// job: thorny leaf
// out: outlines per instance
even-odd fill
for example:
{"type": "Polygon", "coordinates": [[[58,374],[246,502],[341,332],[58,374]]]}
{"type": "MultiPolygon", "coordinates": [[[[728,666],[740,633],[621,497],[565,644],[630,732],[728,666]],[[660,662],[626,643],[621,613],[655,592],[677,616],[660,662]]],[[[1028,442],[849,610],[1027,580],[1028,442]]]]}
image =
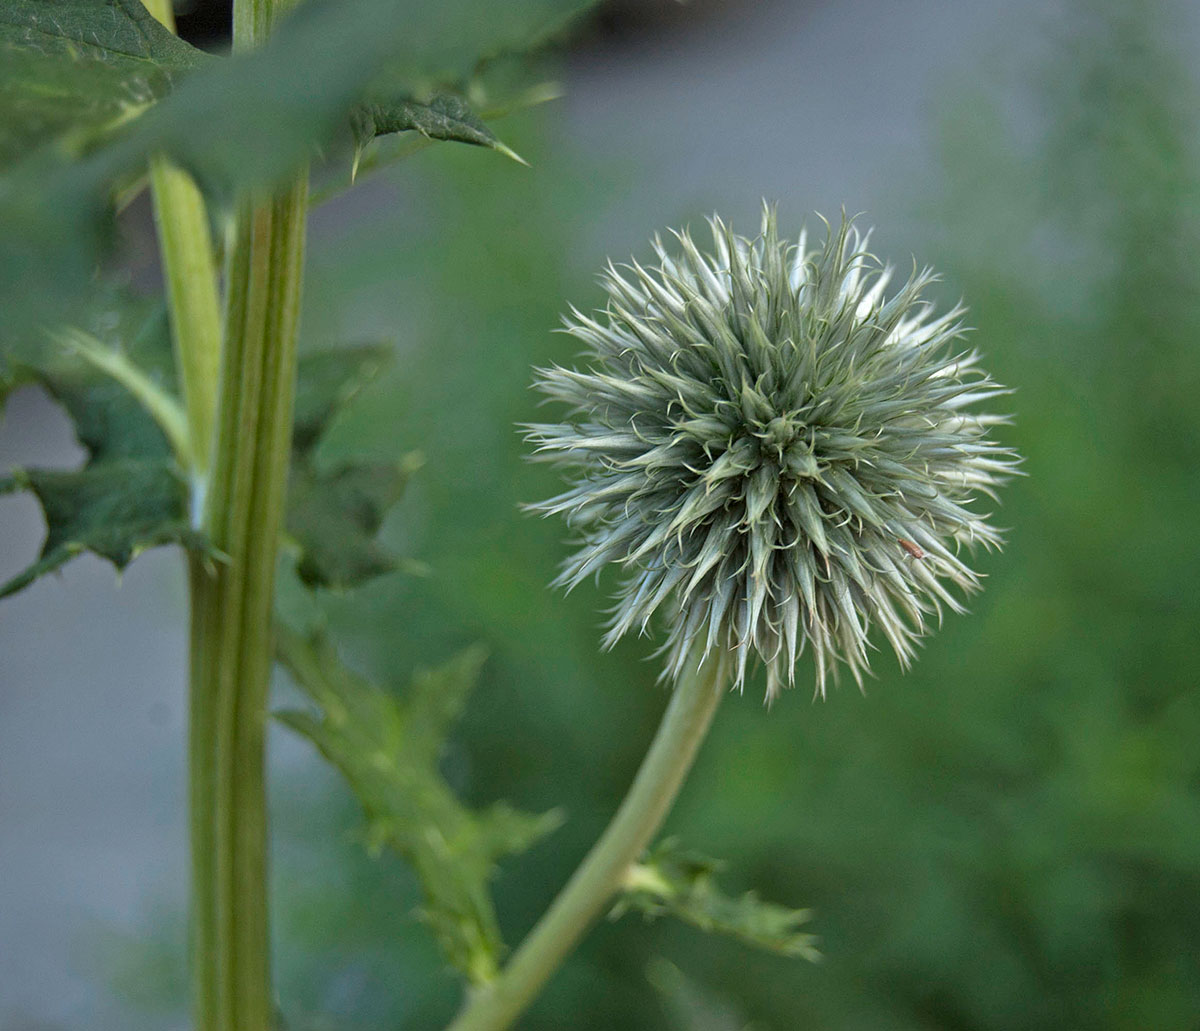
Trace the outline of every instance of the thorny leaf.
{"type": "Polygon", "coordinates": [[[48,530],[39,559],[0,587],[0,598],[13,594],[46,573],[52,572],[85,550],[109,560],[120,571],[145,550],[167,544],[179,544],[202,553],[208,552],[204,536],[191,528],[181,514],[185,507],[186,485],[169,460],[114,459],[102,462],[91,462],[74,472],[39,469],[19,470],[9,477],[0,478],[0,494],[21,490],[33,492],[44,512],[48,530]]]}
{"type": "Polygon", "coordinates": [[[289,482],[287,528],[297,553],[297,573],[305,586],[343,590],[399,568],[418,573],[423,568],[417,563],[395,555],[376,539],[386,513],[399,499],[410,476],[422,464],[419,454],[407,453],[397,463],[350,461],[327,467],[317,459],[317,447],[331,422],[362,388],[378,376],[390,359],[391,349],[385,346],[366,345],[311,353],[301,358],[293,435],[293,463],[289,482]]]}
{"type": "Polygon", "coordinates": [[[393,350],[389,343],[373,343],[325,349],[302,354],[299,360],[296,392],[293,415],[293,449],[297,454],[308,455],[315,450],[320,440],[337,415],[357,397],[361,391],[383,373],[392,360],[393,350]]]}
{"type": "MultiPolygon", "coordinates": [[[[103,459],[114,455],[156,457],[169,454],[168,442],[151,417],[119,383],[102,373],[48,333],[41,333],[0,354],[0,410],[10,392],[27,383],[40,383],[72,419],[79,442],[94,458],[103,459]]],[[[108,283],[104,298],[81,328],[102,346],[121,354],[168,394],[175,391],[175,376],[165,306],[138,298],[108,283]]]]}
{"type": "Polygon", "coordinates": [[[69,154],[78,155],[88,143],[167,94],[183,75],[211,59],[161,26],[137,0],[5,0],[0,6],[0,60],[6,71],[0,82],[0,169],[28,155],[35,148],[54,139],[65,140],[69,154]]]}
{"type": "MultiPolygon", "coordinates": [[[[108,376],[48,339],[40,348],[25,348],[0,369],[0,404],[21,383],[38,383],[63,407],[87,456],[78,470],[22,469],[0,480],[0,494],[26,489],[37,498],[46,518],[47,534],[38,559],[0,587],[0,598],[12,594],[86,550],[107,559],[120,570],[144,550],[173,542],[213,557],[201,534],[190,526],[187,516],[187,485],[162,429],[134,397],[108,376]]],[[[115,295],[89,328],[104,345],[119,349],[168,391],[174,381],[163,309],[115,295]]]]}
{"type": "Polygon", "coordinates": [[[412,452],[398,463],[351,462],[320,473],[307,462],[300,462],[293,468],[289,485],[287,528],[297,547],[297,573],[306,586],[343,590],[400,568],[418,574],[424,567],[391,553],[375,536],[388,509],[399,499],[411,473],[422,464],[419,456],[412,452]]]}
{"type": "MultiPolygon", "coordinates": [[[[46,518],[47,534],[39,559],[0,587],[0,597],[12,594],[86,550],[107,558],[120,570],[145,549],[175,542],[218,560],[189,519],[188,486],[166,436],[154,418],[124,386],[46,334],[10,350],[0,370],[0,406],[11,391],[24,383],[38,383],[63,407],[88,458],[79,470],[24,469],[0,479],[0,493],[28,490],[38,499],[46,518]]],[[[390,351],[381,345],[314,352],[300,359],[287,520],[299,574],[305,585],[345,589],[397,568],[419,573],[420,564],[393,554],[376,540],[380,524],[420,460],[410,453],[396,463],[346,462],[328,469],[316,460],[317,447],[331,422],[385,364],[390,351]]],[[[164,308],[113,293],[88,328],[89,335],[143,373],[171,401],[176,380],[164,308]]]]}
{"type": "Polygon", "coordinates": [[[473,983],[485,983],[494,976],[504,949],[488,887],[500,857],[523,851],[560,824],[559,813],[525,814],[499,802],[479,812],[462,805],[437,768],[447,737],[476,683],[485,655],[480,647],[471,648],[438,669],[415,674],[404,697],[399,699],[347,669],[328,640],[318,633],[307,638],[281,625],[277,637],[278,656],[303,691],[318,705],[318,713],[293,711],[278,713],[278,719],[308,738],[343,773],[365,812],[369,848],[391,847],[415,869],[425,900],[420,916],[431,929],[447,959],[473,983]]]}
{"type": "MultiPolygon", "coordinates": [[[[96,96],[111,98],[101,103],[97,126],[142,110],[120,97],[157,98],[169,86],[171,92],[98,146],[62,149],[41,145],[11,164],[0,184],[0,277],[5,336],[18,337],[43,324],[76,320],[95,268],[111,244],[110,194],[121,181],[142,171],[150,154],[164,154],[191,172],[217,209],[230,210],[234,196],[245,190],[270,187],[350,133],[346,126],[352,109],[387,77],[387,97],[428,97],[466,81],[489,55],[514,53],[542,43],[547,25],[559,25],[583,6],[575,0],[522,0],[483,7],[460,0],[434,5],[388,0],[309,0],[285,18],[264,48],[230,58],[207,60],[176,83],[191,57],[190,49],[160,56],[158,29],[144,28],[155,37],[137,57],[146,81],[120,92],[120,73],[101,61],[96,96]]],[[[6,67],[18,67],[22,93],[0,90],[0,129],[12,140],[50,138],[66,116],[40,116],[22,100],[26,93],[45,87],[63,108],[77,91],[89,92],[90,79],[55,86],[54,76],[64,75],[19,36],[34,11],[57,10],[62,39],[87,38],[91,50],[124,52],[137,6],[134,0],[0,0],[0,10],[16,28],[4,53],[6,67]]]]}
{"type": "Polygon", "coordinates": [[[614,919],[631,909],[640,911],[648,920],[668,913],[705,931],[729,934],[751,945],[788,956],[797,956],[813,961],[820,960],[814,936],[796,929],[810,919],[810,910],[794,909],[761,900],[751,891],[735,898],[724,894],[715,881],[722,864],[718,861],[683,849],[676,839],[666,839],[647,854],[627,875],[623,894],[610,914],[614,919]]]}
{"type": "Polygon", "coordinates": [[[462,97],[449,92],[436,93],[426,102],[404,98],[388,101],[374,101],[360,105],[352,114],[352,126],[359,154],[376,136],[413,130],[430,139],[460,142],[492,149],[523,164],[524,160],[499,139],[462,97]]]}

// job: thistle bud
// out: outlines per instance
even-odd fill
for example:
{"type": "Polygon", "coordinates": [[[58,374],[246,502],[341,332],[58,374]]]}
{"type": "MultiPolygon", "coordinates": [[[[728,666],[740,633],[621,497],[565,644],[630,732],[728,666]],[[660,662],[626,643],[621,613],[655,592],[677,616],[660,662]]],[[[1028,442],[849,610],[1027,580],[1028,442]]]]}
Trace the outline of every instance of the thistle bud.
{"type": "Polygon", "coordinates": [[[609,266],[602,279],[609,303],[592,318],[572,309],[564,329],[585,347],[586,369],[538,369],[537,388],[569,409],[566,422],[528,426],[536,457],[557,462],[568,472],[569,490],[532,507],[564,516],[580,538],[556,582],[569,589],[614,562],[623,576],[604,642],[609,647],[629,631],[647,632],[656,612],[665,623],[665,676],[678,677],[686,663],[715,652],[740,688],[753,655],[767,667],[767,701],[793,682],[796,659],[808,647],[814,655],[817,693],[843,662],[860,684],[868,665],[868,635],[875,625],[906,667],[929,623],[979,587],[979,576],[962,560],[962,548],[999,546],[1001,537],[975,505],[1011,472],[1016,456],[987,436],[1000,417],[975,413],[973,406],[1005,392],[980,369],[976,352],[962,348],[964,308],[938,314],[922,296],[934,276],[919,270],[890,295],[891,271],[865,250],[867,239],[846,219],[816,247],[779,240],[774,212],[767,209],[757,239],[736,236],[718,217],[710,221],[714,248],[704,254],[686,231],[675,234],[671,250],[655,239],[656,266],[609,266]]]}

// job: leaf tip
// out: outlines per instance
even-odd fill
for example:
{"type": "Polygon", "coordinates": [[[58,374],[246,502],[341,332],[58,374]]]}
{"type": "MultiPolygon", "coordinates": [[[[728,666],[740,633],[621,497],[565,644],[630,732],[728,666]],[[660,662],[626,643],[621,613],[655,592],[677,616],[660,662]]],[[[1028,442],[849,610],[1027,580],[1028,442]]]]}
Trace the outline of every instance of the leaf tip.
{"type": "Polygon", "coordinates": [[[496,140],[493,145],[493,149],[504,156],[527,168],[532,168],[531,164],[518,153],[499,140],[496,140]]]}

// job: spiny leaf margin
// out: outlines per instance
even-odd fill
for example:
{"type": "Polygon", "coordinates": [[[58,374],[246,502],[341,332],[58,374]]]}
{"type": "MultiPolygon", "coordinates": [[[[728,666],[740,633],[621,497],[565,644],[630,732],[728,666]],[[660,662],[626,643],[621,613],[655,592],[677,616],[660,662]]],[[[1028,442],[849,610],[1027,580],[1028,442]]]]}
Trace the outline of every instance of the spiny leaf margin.
{"type": "Polygon", "coordinates": [[[660,843],[629,871],[623,885],[623,893],[609,915],[615,919],[630,910],[636,910],[649,920],[668,913],[707,932],[728,934],[750,945],[783,955],[803,958],[814,962],[820,959],[814,935],[797,929],[811,918],[811,910],[792,908],[761,900],[753,891],[735,897],[725,894],[716,883],[716,875],[725,865],[719,861],[683,848],[677,838],[668,838],[660,843]]]}
{"type": "Polygon", "coordinates": [[[317,707],[317,712],[285,711],[275,714],[280,721],[309,740],[342,774],[363,808],[367,823],[365,837],[369,850],[392,849],[414,869],[425,899],[418,916],[430,927],[447,961],[476,985],[493,980],[505,949],[488,888],[499,858],[524,851],[562,823],[558,811],[529,815],[500,802],[482,810],[470,810],[456,797],[438,769],[447,738],[476,683],[486,655],[481,647],[469,648],[436,670],[417,672],[401,700],[345,667],[324,633],[301,634],[281,624],[277,633],[277,655],[298,686],[317,707]]]}

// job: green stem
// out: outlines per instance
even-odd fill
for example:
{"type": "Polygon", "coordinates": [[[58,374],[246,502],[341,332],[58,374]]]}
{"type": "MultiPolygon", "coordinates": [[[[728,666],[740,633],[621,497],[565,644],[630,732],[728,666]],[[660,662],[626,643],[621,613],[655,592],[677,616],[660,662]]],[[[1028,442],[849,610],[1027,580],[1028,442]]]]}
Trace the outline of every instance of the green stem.
{"type": "Polygon", "coordinates": [[[698,751],[723,692],[724,665],[716,656],[679,680],[652,744],[629,791],[607,829],[496,980],[474,992],[448,1031],[501,1031],[512,1023],[525,1009],[603,909],[610,902],[664,820],[698,751]]]}
{"type": "Polygon", "coordinates": [[[209,927],[197,931],[200,986],[198,1031],[267,1031],[272,1022],[267,898],[265,736],[274,582],[290,452],[307,190],[307,175],[271,202],[244,208],[229,268],[226,334],[215,455],[205,523],[209,539],[229,560],[193,579],[193,745],[197,902],[209,927]]]}
{"type": "MultiPolygon", "coordinates": [[[[186,449],[176,444],[176,454],[191,468],[193,521],[201,522],[213,447],[222,342],[219,299],[208,219],[202,195],[188,176],[162,158],[153,158],[150,165],[150,176],[176,359],[185,411],[186,449]]],[[[191,863],[191,924],[190,943],[194,1024],[197,1031],[215,1031],[218,1027],[219,985],[216,907],[216,829],[215,820],[217,757],[215,746],[216,708],[214,703],[215,647],[219,632],[220,596],[214,571],[195,555],[188,555],[188,576],[190,596],[189,660],[189,796],[191,863]]],[[[170,30],[176,29],[170,0],[145,0],[148,11],[170,30]]]]}
{"type": "Polygon", "coordinates": [[[191,721],[197,1031],[266,1031],[271,1025],[266,843],[265,730],[271,650],[274,581],[290,451],[307,189],[306,175],[281,197],[243,210],[229,268],[226,335],[212,479],[204,523],[210,541],[229,558],[213,568],[192,564],[192,700],[191,721]]]}
{"type": "MultiPolygon", "coordinates": [[[[172,334],[188,426],[188,453],[195,486],[194,499],[201,499],[211,457],[221,346],[220,306],[208,217],[202,195],[189,176],[160,156],[150,161],[150,181],[171,318],[172,334]]],[[[147,10],[170,30],[176,29],[170,0],[146,0],[147,10]]]]}
{"type": "MultiPolygon", "coordinates": [[[[237,235],[226,276],[227,300],[223,342],[212,246],[203,198],[187,175],[161,158],[151,161],[151,180],[187,424],[194,518],[226,560],[217,566],[189,557],[190,624],[189,802],[191,815],[193,1004],[196,1031],[267,1031],[272,1025],[267,897],[265,731],[275,570],[290,452],[308,181],[306,170],[274,200],[242,204],[237,235]]],[[[234,18],[234,47],[245,49],[262,44],[285,0],[236,0],[234,18]]],[[[174,28],[169,0],[147,0],[148,9],[169,28],[174,28]]]]}
{"type": "Polygon", "coordinates": [[[187,174],[160,157],[150,162],[152,194],[171,314],[172,333],[188,425],[189,450],[194,478],[202,483],[210,468],[221,346],[220,313],[213,253],[207,214],[201,194],[187,174]]]}
{"type": "Polygon", "coordinates": [[[188,574],[190,601],[189,655],[189,715],[188,732],[191,871],[190,894],[190,948],[193,1016],[195,1031],[217,1031],[220,994],[219,959],[217,936],[216,828],[215,817],[217,772],[216,736],[216,667],[213,644],[218,638],[220,593],[215,585],[216,572],[194,554],[188,554],[188,574]]]}
{"type": "MultiPolygon", "coordinates": [[[[192,860],[192,970],[195,1031],[267,1031],[274,1023],[270,982],[265,771],[265,731],[275,570],[290,451],[308,183],[307,170],[274,199],[241,204],[235,244],[227,267],[224,341],[215,312],[211,244],[201,198],[183,174],[159,161],[151,169],[198,486],[193,498],[194,516],[225,560],[215,566],[189,557],[190,633],[189,793],[192,860]]],[[[262,42],[281,3],[271,0],[236,0],[234,46],[242,50],[262,42]]],[[[152,11],[169,25],[168,0],[152,0],[152,11]]]]}

